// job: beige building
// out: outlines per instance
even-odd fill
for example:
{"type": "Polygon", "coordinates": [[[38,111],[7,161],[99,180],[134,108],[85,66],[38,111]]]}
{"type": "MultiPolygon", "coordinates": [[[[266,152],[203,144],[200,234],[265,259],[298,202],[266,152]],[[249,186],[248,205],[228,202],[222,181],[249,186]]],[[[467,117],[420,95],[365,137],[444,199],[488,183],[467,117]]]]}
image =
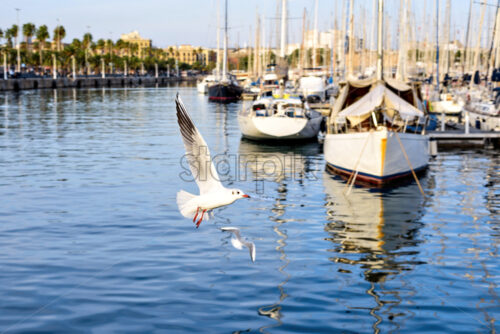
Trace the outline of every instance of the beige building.
{"type": "Polygon", "coordinates": [[[124,41],[133,44],[137,44],[139,48],[139,49],[143,49],[152,47],[152,40],[143,38],[139,35],[138,31],[133,31],[133,32],[126,34],[122,34],[120,38],[124,41]]]}
{"type": "Polygon", "coordinates": [[[196,62],[198,62],[204,66],[208,64],[211,59],[210,58],[211,50],[199,47],[195,47],[191,45],[181,45],[179,46],[171,46],[164,49],[167,58],[172,58],[187,64],[192,65],[196,62]]]}

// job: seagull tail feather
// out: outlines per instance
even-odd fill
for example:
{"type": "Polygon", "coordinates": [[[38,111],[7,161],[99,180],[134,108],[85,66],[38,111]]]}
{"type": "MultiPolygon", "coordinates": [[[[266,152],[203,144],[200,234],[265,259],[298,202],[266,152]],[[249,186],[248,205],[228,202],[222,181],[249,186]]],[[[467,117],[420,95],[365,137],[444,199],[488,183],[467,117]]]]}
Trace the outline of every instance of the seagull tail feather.
{"type": "Polygon", "coordinates": [[[187,192],[183,190],[180,190],[177,194],[177,204],[180,212],[184,217],[189,218],[195,217],[194,216],[196,212],[197,208],[197,207],[191,204],[190,202],[196,195],[187,192]]]}

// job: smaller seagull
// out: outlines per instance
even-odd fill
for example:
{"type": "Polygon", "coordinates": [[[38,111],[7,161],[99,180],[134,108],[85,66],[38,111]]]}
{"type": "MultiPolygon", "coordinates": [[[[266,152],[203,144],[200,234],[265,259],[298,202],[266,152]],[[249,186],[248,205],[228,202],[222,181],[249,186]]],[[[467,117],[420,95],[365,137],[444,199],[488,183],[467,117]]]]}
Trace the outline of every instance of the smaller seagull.
{"type": "Polygon", "coordinates": [[[256,248],[254,243],[249,241],[245,238],[242,238],[240,234],[240,230],[238,228],[234,227],[222,227],[221,230],[223,231],[232,233],[233,235],[231,239],[231,242],[234,247],[240,250],[245,246],[249,249],[250,255],[252,262],[255,262],[256,254],[256,248]]]}
{"type": "Polygon", "coordinates": [[[176,100],[177,118],[186,151],[186,156],[192,173],[200,190],[200,195],[195,195],[182,190],[177,193],[177,202],[179,210],[183,216],[189,218],[193,217],[193,222],[196,222],[196,227],[198,228],[207,212],[207,220],[211,210],[231,204],[237,200],[243,198],[251,197],[239,189],[229,189],[224,187],[220,181],[218,174],[211,160],[210,154],[207,144],[194,124],[178,94],[177,93],[176,100]],[[196,220],[200,214],[200,219],[196,220]]]}

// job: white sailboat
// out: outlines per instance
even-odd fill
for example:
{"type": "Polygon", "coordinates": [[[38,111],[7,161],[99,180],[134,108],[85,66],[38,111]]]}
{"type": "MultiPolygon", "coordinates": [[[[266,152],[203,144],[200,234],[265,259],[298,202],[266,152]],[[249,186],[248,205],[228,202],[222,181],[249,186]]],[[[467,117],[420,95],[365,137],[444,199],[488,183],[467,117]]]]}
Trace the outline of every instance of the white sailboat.
{"type": "Polygon", "coordinates": [[[201,81],[197,83],[197,91],[201,94],[208,94],[208,87],[213,84],[217,82],[216,76],[214,75],[209,75],[205,77],[201,80],[201,81]]]}
{"type": "Polygon", "coordinates": [[[468,113],[469,124],[473,127],[480,130],[487,131],[500,131],[500,105],[499,105],[492,101],[485,101],[481,102],[471,102],[465,105],[464,110],[465,113],[468,113]]]}
{"type": "Polygon", "coordinates": [[[378,42],[377,75],[375,79],[360,81],[348,81],[341,91],[332,111],[328,124],[328,132],[325,137],[324,152],[328,169],[338,173],[352,176],[352,183],[357,179],[380,185],[415,173],[426,168],[428,164],[428,137],[424,131],[419,131],[424,127],[426,119],[417,91],[412,87],[398,81],[382,78],[382,18],[383,0],[379,0],[378,7],[378,42]]]}
{"type": "Polygon", "coordinates": [[[243,109],[238,115],[238,122],[243,137],[254,140],[285,140],[310,139],[316,137],[320,129],[323,117],[320,113],[309,108],[307,103],[302,102],[299,98],[285,96],[285,98],[275,98],[271,97],[261,98],[257,100],[247,109],[243,109]]]}
{"type": "Polygon", "coordinates": [[[444,114],[445,122],[450,121],[456,123],[461,123],[462,116],[462,112],[464,105],[464,100],[459,98],[459,96],[451,92],[441,93],[439,100],[435,101],[431,103],[432,108],[430,112],[435,114],[438,116],[444,114]]]}
{"type": "MultiPolygon", "coordinates": [[[[308,104],[297,97],[293,97],[285,91],[285,85],[277,86],[264,97],[261,91],[261,96],[247,108],[243,108],[238,115],[239,126],[243,137],[254,140],[295,140],[316,138],[320,129],[323,118],[321,114],[314,110],[310,109],[308,104]]],[[[286,0],[282,0],[282,16],[281,33],[280,62],[285,64],[286,48],[286,34],[287,28],[286,21],[287,19],[286,0]]],[[[270,72],[266,80],[270,81],[270,87],[277,79],[283,78],[278,67],[274,72],[274,76],[270,72]]]]}

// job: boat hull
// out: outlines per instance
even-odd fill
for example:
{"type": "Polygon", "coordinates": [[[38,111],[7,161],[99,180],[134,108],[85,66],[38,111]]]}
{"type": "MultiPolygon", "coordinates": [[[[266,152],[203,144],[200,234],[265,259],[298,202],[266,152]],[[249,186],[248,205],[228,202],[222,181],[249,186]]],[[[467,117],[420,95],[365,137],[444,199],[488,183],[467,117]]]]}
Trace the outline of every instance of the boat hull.
{"type": "Polygon", "coordinates": [[[305,118],[279,117],[274,116],[268,117],[259,117],[251,115],[240,115],[238,117],[239,126],[243,137],[254,140],[290,140],[309,139],[316,138],[321,126],[322,117],[317,117],[309,119],[305,118]]]}
{"type": "Polygon", "coordinates": [[[445,117],[445,121],[450,121],[458,123],[461,123],[462,117],[463,103],[458,103],[454,101],[437,101],[432,103],[433,109],[430,113],[437,115],[439,119],[443,113],[445,117]]]}
{"type": "Polygon", "coordinates": [[[469,114],[468,120],[470,125],[475,128],[484,131],[500,131],[500,115],[488,115],[474,111],[474,109],[465,109],[469,114]]]}
{"type": "Polygon", "coordinates": [[[385,129],[375,131],[344,134],[327,134],[323,147],[328,170],[341,174],[349,176],[358,171],[356,180],[373,184],[382,185],[411,176],[412,172],[420,172],[427,168],[429,158],[428,149],[428,136],[410,133],[394,133],[385,129]],[[408,157],[408,161],[399,143],[398,136],[408,157]],[[411,163],[411,169],[407,161],[411,163]]]}
{"type": "Polygon", "coordinates": [[[231,102],[239,100],[243,91],[241,87],[231,84],[216,83],[208,87],[209,100],[215,102],[231,102]]]}
{"type": "Polygon", "coordinates": [[[207,94],[208,92],[208,84],[205,82],[201,82],[197,84],[197,89],[198,93],[203,94],[207,94]]]}

